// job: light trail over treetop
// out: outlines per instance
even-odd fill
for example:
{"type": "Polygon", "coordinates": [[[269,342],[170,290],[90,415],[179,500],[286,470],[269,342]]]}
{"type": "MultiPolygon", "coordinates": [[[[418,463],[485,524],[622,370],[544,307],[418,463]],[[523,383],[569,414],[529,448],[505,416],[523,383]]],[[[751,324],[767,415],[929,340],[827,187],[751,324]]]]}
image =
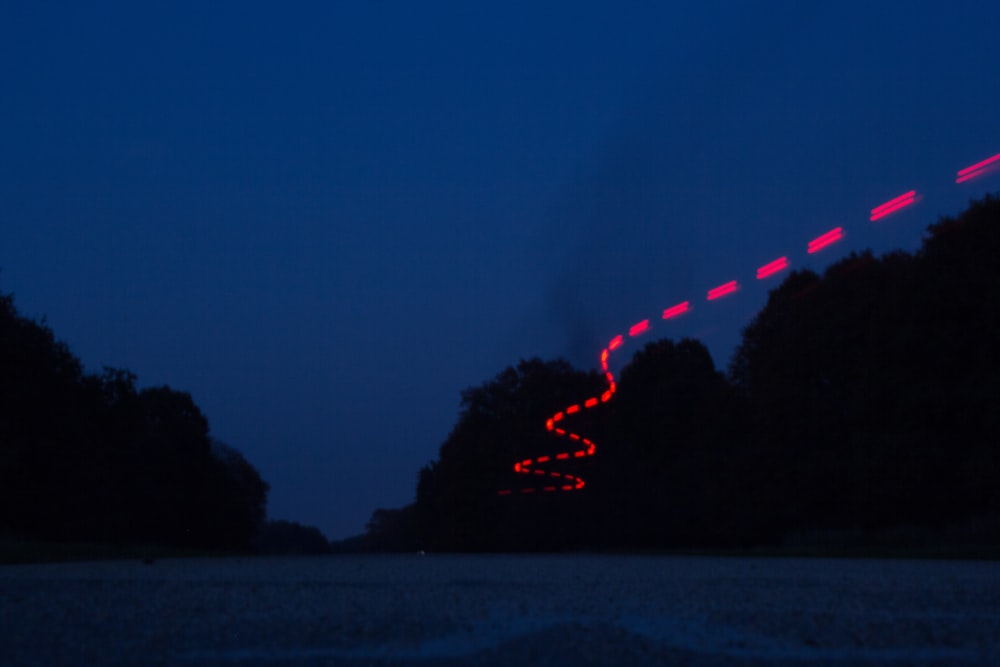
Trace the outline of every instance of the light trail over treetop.
{"type": "MultiPolygon", "coordinates": [[[[584,480],[576,475],[539,468],[553,459],[562,461],[593,456],[597,448],[594,442],[578,433],[556,426],[569,416],[580,412],[580,404],[575,404],[556,413],[545,422],[546,429],[557,436],[567,438],[579,445],[574,449],[561,451],[556,454],[524,459],[514,464],[514,472],[520,475],[530,475],[532,480],[546,480],[515,489],[508,488],[498,491],[499,495],[545,493],[582,490],[585,486],[584,480]]],[[[616,335],[600,353],[599,360],[609,388],[599,397],[590,397],[582,403],[587,409],[609,401],[617,391],[615,377],[609,369],[609,358],[611,353],[623,347],[627,340],[649,333],[653,329],[650,319],[644,319],[630,327],[627,334],[616,335]]],[[[918,199],[917,190],[911,190],[871,209],[869,218],[870,222],[878,221],[916,203],[918,199]]],[[[1000,153],[957,172],[956,183],[962,183],[1000,167],[1000,153]]],[[[844,238],[844,227],[836,227],[809,241],[806,248],[807,254],[815,254],[844,238]]],[[[763,280],[776,275],[790,266],[789,256],[782,256],[756,269],[756,279],[763,280]]],[[[731,280],[706,291],[705,301],[713,302],[738,292],[740,288],[739,280],[731,280]]],[[[690,311],[691,301],[684,301],[663,310],[662,320],[670,320],[690,311]]]]}

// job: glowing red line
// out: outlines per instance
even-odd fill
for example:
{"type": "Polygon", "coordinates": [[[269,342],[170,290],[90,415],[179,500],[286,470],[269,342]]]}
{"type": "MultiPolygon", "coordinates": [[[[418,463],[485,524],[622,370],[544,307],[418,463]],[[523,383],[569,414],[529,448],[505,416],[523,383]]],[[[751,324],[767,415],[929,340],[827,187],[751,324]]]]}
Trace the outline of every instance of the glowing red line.
{"type": "Polygon", "coordinates": [[[961,179],[956,182],[961,182],[976,175],[986,167],[996,162],[1000,161],[1000,154],[998,154],[993,156],[975,164],[958,171],[957,176],[961,179]]]}
{"type": "Polygon", "coordinates": [[[663,311],[662,320],[670,319],[679,316],[688,311],[690,302],[686,301],[666,309],[663,311]]]}
{"type": "Polygon", "coordinates": [[[914,202],[917,192],[912,190],[891,200],[871,210],[870,221],[874,222],[914,202]]]}
{"type": "Polygon", "coordinates": [[[714,300],[737,291],[738,287],[738,282],[734,280],[719,286],[708,291],[707,300],[714,300]]]}
{"type": "Polygon", "coordinates": [[[649,329],[649,319],[640,322],[630,327],[629,332],[629,337],[634,337],[639,335],[645,332],[649,329]]]}
{"type": "Polygon", "coordinates": [[[826,247],[839,240],[843,237],[843,229],[838,227],[825,233],[809,242],[808,247],[808,253],[811,254],[816,252],[825,247],[826,247]]]}
{"type": "Polygon", "coordinates": [[[871,221],[876,221],[882,218],[886,217],[910,204],[914,203],[915,199],[911,199],[900,203],[894,206],[879,213],[878,215],[871,218],[871,221]]]}
{"type": "Polygon", "coordinates": [[[782,257],[757,269],[756,275],[757,279],[763,279],[779,272],[788,267],[788,262],[787,257],[782,257]]]}
{"type": "Polygon", "coordinates": [[[915,197],[916,193],[915,191],[909,191],[874,208],[871,212],[874,214],[881,212],[883,210],[891,208],[904,201],[915,197]]]}
{"type": "MultiPolygon", "coordinates": [[[[555,424],[570,415],[578,413],[581,409],[580,404],[574,404],[555,414],[546,421],[546,428],[559,436],[563,436],[583,443],[587,448],[570,452],[561,452],[553,456],[557,460],[567,460],[571,458],[583,458],[593,455],[597,449],[595,443],[588,439],[560,428],[556,428],[555,424]]],[[[586,408],[594,408],[601,402],[608,402],[616,390],[614,376],[607,368],[607,362],[610,352],[624,343],[624,337],[620,335],[615,337],[601,353],[600,357],[609,386],[599,399],[595,397],[588,398],[582,405],[586,408]]],[[[561,490],[578,490],[584,487],[584,481],[576,476],[554,472],[548,473],[539,469],[528,469],[534,463],[542,464],[550,462],[551,456],[542,456],[535,459],[527,459],[521,462],[515,463],[515,473],[542,475],[549,474],[553,477],[574,481],[575,485],[560,486],[561,490]]],[[[649,320],[645,320],[632,326],[629,331],[630,336],[641,334],[649,328],[649,320]]],[[[521,489],[521,493],[530,493],[538,490],[547,491],[556,491],[556,487],[531,487],[531,490],[521,489]]],[[[501,495],[510,495],[510,489],[497,492],[501,495]]]]}

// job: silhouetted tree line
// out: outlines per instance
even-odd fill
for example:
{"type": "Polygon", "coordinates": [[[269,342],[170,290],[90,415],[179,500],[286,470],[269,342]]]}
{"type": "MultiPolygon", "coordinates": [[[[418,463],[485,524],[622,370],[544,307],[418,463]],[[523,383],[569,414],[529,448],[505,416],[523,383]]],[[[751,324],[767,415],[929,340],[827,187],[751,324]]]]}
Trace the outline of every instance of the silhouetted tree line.
{"type": "Polygon", "coordinates": [[[42,540],[159,544],[167,546],[247,549],[263,520],[268,487],[255,469],[239,452],[210,437],[208,422],[189,394],[165,386],[137,390],[135,374],[107,367],[102,374],[85,374],[80,362],[46,325],[18,315],[11,295],[0,295],[0,535],[42,540]]]}
{"type": "Polygon", "coordinates": [[[522,361],[483,385],[463,392],[458,424],[441,446],[438,458],[419,472],[415,503],[398,510],[376,510],[367,528],[365,546],[381,550],[512,550],[735,547],[788,543],[846,546],[884,544],[922,546],[939,541],[1000,544],[1000,199],[986,196],[956,218],[947,217],[930,227],[919,252],[851,255],[818,274],[808,270],[791,272],[746,329],[726,375],[717,370],[705,346],[694,340],[650,342],[621,371],[616,398],[601,409],[574,416],[573,428],[598,442],[597,456],[568,463],[588,481],[585,490],[563,493],[498,496],[496,490],[523,482],[511,469],[514,461],[563,449],[566,441],[551,437],[541,425],[553,412],[603,390],[601,376],[573,369],[565,362],[522,361]]]}

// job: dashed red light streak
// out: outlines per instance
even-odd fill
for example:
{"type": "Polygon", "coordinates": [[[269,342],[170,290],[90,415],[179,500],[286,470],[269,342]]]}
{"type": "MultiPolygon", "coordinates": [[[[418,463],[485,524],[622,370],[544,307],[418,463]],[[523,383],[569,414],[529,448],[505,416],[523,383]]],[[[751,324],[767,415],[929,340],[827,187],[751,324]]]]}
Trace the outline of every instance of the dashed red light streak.
{"type": "Polygon", "coordinates": [[[756,276],[758,280],[763,279],[780,272],[788,267],[788,261],[787,257],[782,257],[756,269],[756,276]]]}
{"type": "MultiPolygon", "coordinates": [[[[540,486],[525,486],[516,492],[523,494],[531,494],[537,492],[548,493],[579,490],[585,487],[585,481],[576,475],[539,468],[538,464],[547,464],[553,461],[565,461],[593,456],[596,451],[596,443],[580,434],[555,426],[568,416],[581,412],[580,404],[574,404],[556,413],[545,421],[546,429],[557,436],[569,438],[572,443],[580,443],[582,447],[522,460],[514,463],[514,473],[544,477],[559,480],[563,483],[550,483],[540,486]]],[[[583,402],[583,407],[589,409],[610,401],[617,390],[614,376],[609,370],[609,357],[612,352],[623,346],[625,339],[621,334],[612,339],[600,354],[600,363],[609,387],[598,397],[591,397],[583,402]]],[[[916,202],[918,194],[913,190],[871,209],[869,221],[876,221],[916,202]]],[[[1000,153],[964,169],[957,173],[956,183],[961,183],[1000,166],[1000,153]]],[[[837,227],[810,241],[808,245],[808,253],[814,253],[843,238],[844,232],[842,227],[837,227]]],[[[756,279],[764,279],[788,268],[789,262],[787,257],[783,256],[756,269],[756,279]]],[[[739,289],[739,281],[734,280],[708,290],[707,299],[712,301],[733,293],[739,289]]],[[[661,317],[665,320],[676,318],[690,310],[690,301],[683,301],[664,310],[661,317]]],[[[636,337],[651,329],[648,318],[633,325],[628,332],[629,337],[636,337]]],[[[502,496],[509,496],[515,492],[511,489],[503,489],[497,492],[502,496]]]]}
{"type": "Polygon", "coordinates": [[[712,301],[735,292],[739,289],[738,281],[734,280],[709,290],[707,296],[707,300],[712,301]]]}
{"type": "Polygon", "coordinates": [[[839,240],[843,237],[843,229],[838,227],[825,233],[809,242],[808,247],[808,253],[812,254],[826,247],[839,240]]]}
{"type": "Polygon", "coordinates": [[[962,183],[982,175],[1000,166],[1000,153],[987,159],[965,168],[957,172],[956,183],[962,183]]]}
{"type": "Polygon", "coordinates": [[[662,316],[664,320],[675,318],[683,314],[689,310],[689,302],[685,301],[664,310],[662,316]]]}
{"type": "Polygon", "coordinates": [[[640,322],[630,327],[629,332],[629,337],[636,337],[649,330],[649,319],[640,322]]]}
{"type": "Polygon", "coordinates": [[[916,200],[916,191],[910,191],[891,200],[871,210],[870,221],[873,222],[889,215],[915,202],[916,200]]]}

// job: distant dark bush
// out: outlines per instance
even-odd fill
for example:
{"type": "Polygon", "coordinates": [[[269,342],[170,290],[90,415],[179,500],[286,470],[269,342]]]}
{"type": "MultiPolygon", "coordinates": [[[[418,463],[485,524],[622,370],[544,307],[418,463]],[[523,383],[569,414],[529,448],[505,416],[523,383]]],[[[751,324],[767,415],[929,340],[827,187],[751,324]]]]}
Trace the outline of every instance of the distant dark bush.
{"type": "Polygon", "coordinates": [[[283,520],[268,520],[262,524],[254,540],[254,547],[256,552],[263,555],[316,555],[330,553],[330,545],[319,529],[294,522],[283,520]]]}

